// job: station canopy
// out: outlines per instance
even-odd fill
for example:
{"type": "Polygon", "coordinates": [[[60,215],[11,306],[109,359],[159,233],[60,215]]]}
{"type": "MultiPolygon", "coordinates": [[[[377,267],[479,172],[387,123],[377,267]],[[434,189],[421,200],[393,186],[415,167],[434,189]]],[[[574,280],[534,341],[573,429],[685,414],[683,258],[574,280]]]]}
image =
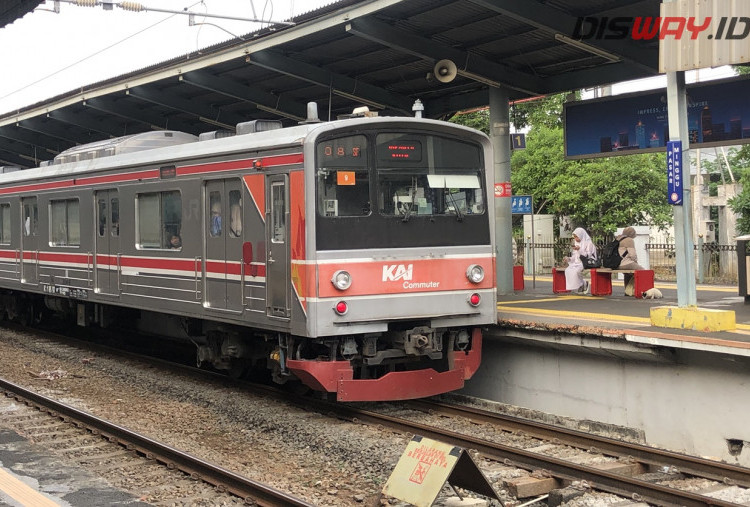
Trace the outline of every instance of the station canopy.
{"type": "MultiPolygon", "coordinates": [[[[334,119],[362,105],[381,115],[411,116],[416,98],[424,104],[424,117],[445,119],[462,110],[488,105],[490,85],[508,89],[510,101],[652,76],[658,74],[658,38],[646,40],[600,38],[594,33],[581,44],[575,42],[576,24],[585,17],[588,30],[616,17],[622,20],[659,16],[660,0],[344,0],[293,18],[294,26],[273,25],[235,39],[143,69],[86,86],[0,116],[0,165],[35,167],[72,146],[151,130],[166,129],[196,134],[217,130],[234,131],[236,124],[256,119],[279,119],[289,125],[305,119],[307,102],[317,102],[321,120],[334,119]]],[[[39,2],[0,0],[0,8],[13,4],[21,10],[39,2]]]]}
{"type": "Polygon", "coordinates": [[[0,0],[0,28],[2,28],[27,14],[45,1],[43,0],[0,0]]]}

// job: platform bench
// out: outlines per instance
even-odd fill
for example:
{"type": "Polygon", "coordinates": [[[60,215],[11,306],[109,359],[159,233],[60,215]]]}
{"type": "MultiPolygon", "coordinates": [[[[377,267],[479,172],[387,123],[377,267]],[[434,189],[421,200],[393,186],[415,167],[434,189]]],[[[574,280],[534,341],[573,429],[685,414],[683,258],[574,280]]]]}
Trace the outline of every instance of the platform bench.
{"type": "MultiPolygon", "coordinates": [[[[642,298],[643,293],[654,287],[654,270],[615,270],[607,268],[590,268],[591,281],[590,284],[591,294],[595,296],[607,296],[612,294],[612,286],[611,275],[614,273],[630,273],[634,275],[634,297],[638,298],[642,298]]],[[[553,293],[565,293],[570,291],[566,290],[565,268],[557,267],[552,269],[553,284],[553,293]]]]}

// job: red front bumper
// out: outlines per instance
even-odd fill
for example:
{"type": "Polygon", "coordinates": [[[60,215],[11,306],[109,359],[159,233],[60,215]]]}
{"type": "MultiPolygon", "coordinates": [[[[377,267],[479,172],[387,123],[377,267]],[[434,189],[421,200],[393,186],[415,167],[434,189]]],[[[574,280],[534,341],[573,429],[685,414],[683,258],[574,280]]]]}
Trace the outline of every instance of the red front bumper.
{"type": "Polygon", "coordinates": [[[287,360],[286,367],[309,387],[317,391],[336,392],[338,401],[383,401],[422,398],[456,390],[463,387],[464,381],[472,377],[480,365],[482,338],[480,329],[474,329],[472,333],[472,348],[469,352],[454,351],[454,366],[452,370],[440,373],[431,368],[411,371],[391,372],[378,379],[360,380],[353,380],[353,371],[348,361],[321,361],[287,360]]]}

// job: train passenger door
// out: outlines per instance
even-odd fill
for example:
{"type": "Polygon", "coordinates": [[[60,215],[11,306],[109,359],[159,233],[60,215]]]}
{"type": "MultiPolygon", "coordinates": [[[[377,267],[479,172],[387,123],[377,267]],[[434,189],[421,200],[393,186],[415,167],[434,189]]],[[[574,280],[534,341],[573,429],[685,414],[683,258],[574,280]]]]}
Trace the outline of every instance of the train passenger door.
{"type": "Polygon", "coordinates": [[[243,207],[241,197],[241,184],[239,179],[228,179],[207,182],[205,190],[205,217],[204,223],[206,242],[206,286],[205,305],[211,308],[241,312],[243,307],[241,267],[242,253],[243,207]]]}
{"type": "Polygon", "coordinates": [[[268,316],[285,318],[290,318],[290,285],[288,239],[288,199],[286,175],[273,175],[267,177],[266,216],[266,242],[268,246],[266,272],[266,303],[268,316]]]}
{"type": "Polygon", "coordinates": [[[95,291],[104,294],[119,294],[118,280],[119,272],[118,256],[120,249],[119,203],[118,190],[112,189],[108,190],[97,191],[95,195],[96,217],[95,256],[94,260],[95,272],[95,291]]]}
{"type": "Polygon", "coordinates": [[[38,222],[38,214],[37,201],[36,197],[22,198],[22,215],[23,219],[22,223],[21,260],[21,283],[34,284],[38,284],[38,253],[39,245],[38,222]]]}

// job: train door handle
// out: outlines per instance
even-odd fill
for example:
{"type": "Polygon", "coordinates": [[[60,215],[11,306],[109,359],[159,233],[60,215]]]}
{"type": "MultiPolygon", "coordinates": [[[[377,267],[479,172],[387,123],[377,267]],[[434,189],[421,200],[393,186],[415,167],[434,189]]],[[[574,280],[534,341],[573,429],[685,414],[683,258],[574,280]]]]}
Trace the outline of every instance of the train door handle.
{"type": "Polygon", "coordinates": [[[270,264],[272,264],[276,262],[271,256],[269,252],[269,256],[267,262],[270,264]]]}

